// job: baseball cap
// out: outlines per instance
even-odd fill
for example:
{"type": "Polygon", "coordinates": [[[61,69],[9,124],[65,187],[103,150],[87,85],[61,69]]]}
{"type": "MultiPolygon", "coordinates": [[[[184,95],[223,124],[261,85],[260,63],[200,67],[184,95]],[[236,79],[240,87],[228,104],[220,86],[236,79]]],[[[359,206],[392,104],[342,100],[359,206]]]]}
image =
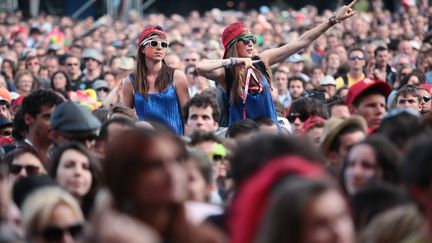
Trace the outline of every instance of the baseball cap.
{"type": "Polygon", "coordinates": [[[101,88],[109,88],[108,83],[108,82],[104,80],[99,79],[97,80],[96,80],[92,86],[93,89],[96,90],[100,89],[101,88]]]}
{"type": "Polygon", "coordinates": [[[122,57],[116,67],[119,69],[126,70],[128,71],[133,69],[135,64],[135,62],[134,58],[130,57],[122,57]]]}
{"type": "Polygon", "coordinates": [[[87,132],[96,130],[101,127],[101,122],[93,115],[89,109],[76,103],[70,101],[66,101],[57,106],[52,114],[51,121],[51,125],[53,130],[59,131],[70,132],[87,132]]]}
{"type": "Polygon", "coordinates": [[[319,82],[319,83],[321,86],[330,85],[336,85],[336,82],[334,78],[332,77],[334,76],[327,75],[323,77],[319,82]]]}
{"type": "Polygon", "coordinates": [[[0,88],[0,101],[3,100],[9,102],[7,103],[11,103],[12,99],[11,93],[5,88],[0,88]]]}
{"type": "Polygon", "coordinates": [[[371,89],[375,89],[382,93],[386,98],[389,95],[391,91],[391,87],[386,82],[379,80],[373,80],[368,78],[364,78],[366,79],[359,81],[353,85],[349,88],[347,96],[345,102],[348,105],[352,105],[357,98],[366,91],[371,89]]]}
{"type": "Polygon", "coordinates": [[[297,53],[294,54],[289,57],[288,56],[288,60],[287,58],[288,62],[292,63],[296,63],[304,61],[303,60],[301,55],[297,53]]]}
{"type": "Polygon", "coordinates": [[[236,22],[229,25],[223,30],[222,37],[222,41],[224,48],[224,50],[223,59],[224,57],[225,59],[228,46],[234,39],[243,33],[250,31],[240,22],[236,22]]]}
{"type": "Polygon", "coordinates": [[[103,57],[101,53],[101,52],[96,49],[90,48],[88,48],[83,51],[83,59],[90,58],[94,59],[100,63],[104,62],[103,61],[103,57]]]}

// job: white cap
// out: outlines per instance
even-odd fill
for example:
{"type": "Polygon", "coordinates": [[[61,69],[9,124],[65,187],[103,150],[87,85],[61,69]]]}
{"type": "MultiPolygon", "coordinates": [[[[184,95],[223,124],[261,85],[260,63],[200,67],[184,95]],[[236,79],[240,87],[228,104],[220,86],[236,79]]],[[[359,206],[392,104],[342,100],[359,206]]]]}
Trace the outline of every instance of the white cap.
{"type": "Polygon", "coordinates": [[[319,83],[321,86],[328,85],[336,85],[336,81],[335,80],[332,76],[328,75],[324,76],[319,82],[319,83]]]}

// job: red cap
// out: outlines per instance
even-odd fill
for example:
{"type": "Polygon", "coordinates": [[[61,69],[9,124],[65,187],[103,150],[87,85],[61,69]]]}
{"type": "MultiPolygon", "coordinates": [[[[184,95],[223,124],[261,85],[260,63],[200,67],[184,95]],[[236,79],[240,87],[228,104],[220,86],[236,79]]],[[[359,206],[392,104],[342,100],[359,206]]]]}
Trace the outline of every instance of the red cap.
{"type": "Polygon", "coordinates": [[[232,41],[237,37],[243,33],[249,31],[249,29],[245,28],[245,26],[240,22],[236,22],[234,23],[229,25],[223,30],[222,37],[222,42],[225,49],[223,57],[224,58],[226,57],[227,47],[228,49],[228,44],[232,41]]]}
{"type": "Polygon", "coordinates": [[[12,101],[11,108],[14,112],[19,106],[21,106],[22,103],[24,98],[26,97],[22,95],[20,96],[16,99],[12,101]]]}
{"type": "Polygon", "coordinates": [[[357,97],[366,91],[370,89],[374,88],[381,92],[383,95],[387,97],[390,93],[391,91],[391,87],[386,82],[379,80],[372,80],[368,78],[364,78],[366,79],[359,81],[350,87],[345,102],[348,106],[349,105],[353,104],[357,97]]]}
{"type": "Polygon", "coordinates": [[[427,84],[423,83],[418,86],[421,87],[425,88],[430,92],[428,93],[432,94],[432,85],[431,84],[427,84]]]}
{"type": "Polygon", "coordinates": [[[143,40],[151,35],[160,35],[166,38],[166,35],[162,28],[163,27],[157,26],[153,26],[155,27],[150,27],[143,30],[141,34],[139,35],[137,43],[138,47],[143,41],[143,40]]]}
{"type": "Polygon", "coordinates": [[[0,100],[4,100],[9,102],[9,104],[12,100],[12,97],[10,93],[7,89],[3,88],[0,88],[0,100]]]}

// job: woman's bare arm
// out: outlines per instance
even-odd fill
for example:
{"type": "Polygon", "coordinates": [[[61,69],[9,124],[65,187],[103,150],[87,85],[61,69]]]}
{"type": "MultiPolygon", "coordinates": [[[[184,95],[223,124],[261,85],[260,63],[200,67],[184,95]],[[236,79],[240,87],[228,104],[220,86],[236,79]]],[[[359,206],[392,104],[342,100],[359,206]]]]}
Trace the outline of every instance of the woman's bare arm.
{"type": "MultiPolygon", "coordinates": [[[[322,23],[317,26],[306,32],[301,36],[297,39],[285,45],[278,48],[269,49],[259,54],[259,56],[264,63],[268,66],[284,61],[285,59],[309,45],[320,36],[333,26],[329,21],[325,21],[327,22],[322,23]]],[[[342,21],[354,15],[356,12],[351,9],[357,0],[353,0],[350,4],[342,7],[336,12],[335,16],[337,21],[342,21]]]]}
{"type": "Polygon", "coordinates": [[[177,95],[179,101],[180,107],[183,107],[189,100],[189,92],[188,88],[187,79],[184,73],[178,70],[177,69],[174,73],[174,85],[177,95]]]}
{"type": "Polygon", "coordinates": [[[131,81],[129,77],[128,77],[123,80],[122,91],[122,97],[123,105],[125,106],[133,109],[134,107],[133,87],[131,81]]]}

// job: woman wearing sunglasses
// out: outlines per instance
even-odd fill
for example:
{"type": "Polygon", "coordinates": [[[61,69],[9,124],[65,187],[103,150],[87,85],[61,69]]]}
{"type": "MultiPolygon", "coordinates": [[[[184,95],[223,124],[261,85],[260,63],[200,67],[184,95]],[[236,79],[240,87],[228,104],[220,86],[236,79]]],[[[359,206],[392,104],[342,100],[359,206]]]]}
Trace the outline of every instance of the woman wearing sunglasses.
{"type": "Polygon", "coordinates": [[[183,135],[183,123],[181,113],[181,108],[189,99],[189,95],[186,77],[184,73],[167,66],[164,60],[168,46],[167,38],[161,27],[152,27],[144,30],[140,35],[138,39],[137,62],[135,70],[132,73],[125,81],[123,85],[123,102],[125,106],[135,109],[140,120],[157,122],[163,124],[178,135],[183,135]]]}
{"type": "Polygon", "coordinates": [[[83,229],[84,218],[78,203],[70,194],[56,187],[44,187],[46,188],[39,189],[28,197],[23,204],[22,217],[23,225],[26,238],[29,242],[38,243],[73,243],[78,241],[83,229]]]}
{"type": "Polygon", "coordinates": [[[228,126],[238,120],[247,118],[252,119],[263,116],[270,117],[277,123],[276,114],[270,89],[271,82],[268,67],[284,61],[285,59],[311,44],[315,40],[334,25],[354,15],[356,13],[350,8],[355,4],[356,0],[347,5],[342,7],[326,22],[319,25],[305,33],[296,40],[281,47],[267,50],[257,55],[254,52],[254,46],[256,43],[256,39],[249,30],[240,22],[234,23],[225,28],[222,34],[222,41],[225,48],[223,59],[215,60],[209,60],[201,62],[197,65],[197,69],[200,74],[207,78],[218,82],[226,92],[226,97],[229,101],[228,109],[229,117],[228,126]]]}

